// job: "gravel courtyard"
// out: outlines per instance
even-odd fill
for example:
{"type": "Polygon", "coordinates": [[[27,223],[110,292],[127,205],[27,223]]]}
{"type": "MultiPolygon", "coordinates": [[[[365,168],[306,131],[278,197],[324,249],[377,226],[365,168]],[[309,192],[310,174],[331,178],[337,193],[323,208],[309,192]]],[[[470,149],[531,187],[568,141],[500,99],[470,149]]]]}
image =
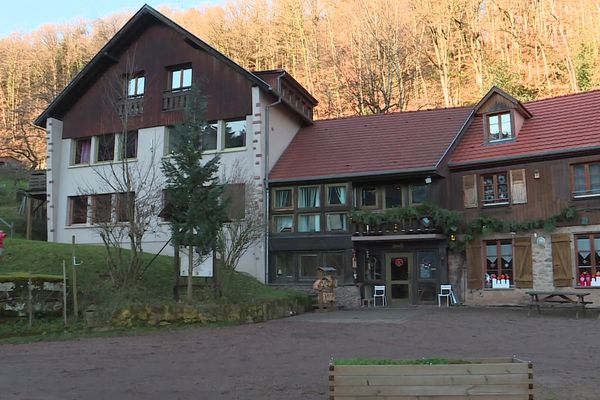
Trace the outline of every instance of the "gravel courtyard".
{"type": "Polygon", "coordinates": [[[62,342],[37,343],[22,345],[0,345],[2,368],[0,375],[0,400],[127,399],[257,399],[328,399],[327,365],[330,357],[359,357],[388,358],[516,356],[534,362],[535,398],[545,400],[598,399],[597,381],[600,364],[600,320],[596,319],[596,311],[588,312],[588,318],[576,320],[572,312],[528,317],[525,309],[488,309],[420,307],[400,309],[370,309],[303,315],[252,325],[212,328],[196,328],[131,337],[96,338],[62,342]]]}

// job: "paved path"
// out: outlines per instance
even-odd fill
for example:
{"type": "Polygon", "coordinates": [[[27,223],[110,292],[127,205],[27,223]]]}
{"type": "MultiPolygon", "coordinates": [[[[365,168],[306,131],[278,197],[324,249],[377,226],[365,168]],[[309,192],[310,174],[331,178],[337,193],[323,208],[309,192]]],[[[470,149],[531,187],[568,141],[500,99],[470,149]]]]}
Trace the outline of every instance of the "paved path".
{"type": "Polygon", "coordinates": [[[203,399],[283,400],[327,399],[327,364],[330,356],[387,358],[517,356],[534,362],[536,400],[599,399],[597,388],[600,347],[600,321],[594,318],[575,320],[572,315],[557,315],[527,318],[526,310],[419,307],[402,309],[374,309],[302,315],[260,324],[213,328],[196,328],[131,337],[98,338],[22,345],[1,345],[0,400],[38,400],[203,399]]]}

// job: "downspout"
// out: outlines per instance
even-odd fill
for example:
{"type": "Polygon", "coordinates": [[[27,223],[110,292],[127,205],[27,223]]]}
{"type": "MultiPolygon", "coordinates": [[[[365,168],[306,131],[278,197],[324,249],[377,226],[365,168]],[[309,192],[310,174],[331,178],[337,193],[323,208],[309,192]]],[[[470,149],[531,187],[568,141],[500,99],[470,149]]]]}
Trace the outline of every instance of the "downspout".
{"type": "Polygon", "coordinates": [[[270,200],[269,177],[269,148],[270,126],[270,108],[282,103],[281,90],[281,80],[285,74],[283,71],[277,78],[277,94],[278,100],[266,106],[265,107],[265,133],[264,137],[265,145],[263,161],[264,159],[264,177],[263,181],[264,191],[264,206],[265,224],[264,247],[265,273],[265,284],[269,284],[269,233],[270,219],[269,210],[270,200]]]}

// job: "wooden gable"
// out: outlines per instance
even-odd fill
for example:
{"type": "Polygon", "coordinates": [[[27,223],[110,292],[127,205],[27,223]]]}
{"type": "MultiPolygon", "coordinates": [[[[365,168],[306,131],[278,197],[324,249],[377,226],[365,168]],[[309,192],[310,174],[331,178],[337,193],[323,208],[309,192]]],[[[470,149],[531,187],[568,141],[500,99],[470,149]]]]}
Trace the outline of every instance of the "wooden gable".
{"type": "Polygon", "coordinates": [[[172,28],[159,22],[154,22],[139,34],[117,55],[112,55],[117,62],[111,65],[95,77],[72,105],[68,108],[63,117],[64,127],[63,138],[73,138],[122,130],[122,123],[117,112],[117,103],[121,95],[122,80],[126,74],[142,72],[145,76],[145,89],[143,99],[143,111],[140,115],[129,117],[128,129],[138,129],[146,127],[171,125],[177,123],[182,117],[181,111],[162,111],[162,94],[167,90],[169,79],[169,67],[179,65],[191,65],[194,85],[200,88],[201,95],[206,98],[207,107],[204,119],[209,120],[240,118],[251,113],[251,94],[252,82],[233,68],[202,49],[198,49],[172,28]]]}

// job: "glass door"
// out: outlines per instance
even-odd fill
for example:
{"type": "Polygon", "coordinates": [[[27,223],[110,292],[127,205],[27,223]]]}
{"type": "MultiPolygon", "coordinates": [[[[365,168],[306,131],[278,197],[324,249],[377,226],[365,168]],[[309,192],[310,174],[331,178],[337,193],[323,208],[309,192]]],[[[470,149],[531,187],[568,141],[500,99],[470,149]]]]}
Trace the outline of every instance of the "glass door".
{"type": "Polygon", "coordinates": [[[411,253],[388,253],[386,256],[386,293],[389,304],[396,305],[409,304],[409,301],[411,293],[411,287],[410,283],[412,274],[411,271],[413,267],[413,257],[411,253]]]}
{"type": "Polygon", "coordinates": [[[437,293],[440,283],[439,256],[437,251],[421,251],[417,253],[417,270],[415,283],[417,287],[416,296],[414,300],[414,304],[433,304],[437,302],[437,293]]]}

